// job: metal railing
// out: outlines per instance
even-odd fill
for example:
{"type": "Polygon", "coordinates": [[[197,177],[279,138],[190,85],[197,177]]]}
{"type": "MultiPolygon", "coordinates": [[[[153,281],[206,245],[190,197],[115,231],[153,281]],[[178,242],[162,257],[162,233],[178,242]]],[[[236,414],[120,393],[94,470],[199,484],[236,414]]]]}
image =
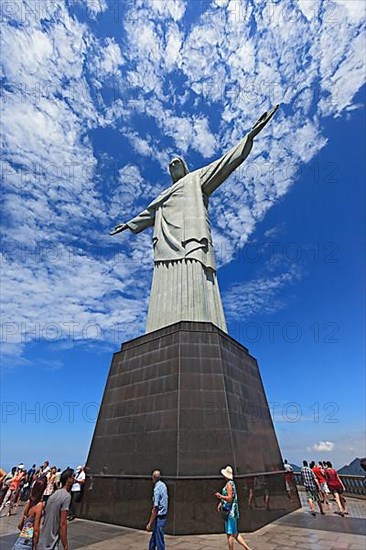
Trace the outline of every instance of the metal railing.
{"type": "MultiPolygon", "coordinates": [[[[340,477],[346,489],[346,494],[357,496],[366,497],[366,476],[350,475],[345,475],[339,474],[339,478],[340,477]]],[[[300,472],[294,472],[295,481],[297,485],[302,486],[301,476],[300,472]]]]}

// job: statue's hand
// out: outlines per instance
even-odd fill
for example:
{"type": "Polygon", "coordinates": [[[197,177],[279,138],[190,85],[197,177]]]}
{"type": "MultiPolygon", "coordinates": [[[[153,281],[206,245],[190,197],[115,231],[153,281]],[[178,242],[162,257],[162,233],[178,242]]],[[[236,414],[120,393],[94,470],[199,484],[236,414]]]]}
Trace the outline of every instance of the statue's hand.
{"type": "Polygon", "coordinates": [[[129,228],[127,224],[121,224],[117,226],[108,234],[112,236],[117,234],[129,228]]]}
{"type": "Polygon", "coordinates": [[[260,133],[260,131],[264,128],[274,115],[277,110],[279,107],[278,103],[277,105],[268,112],[265,112],[258,120],[255,124],[250,132],[250,137],[253,138],[260,133]]]}

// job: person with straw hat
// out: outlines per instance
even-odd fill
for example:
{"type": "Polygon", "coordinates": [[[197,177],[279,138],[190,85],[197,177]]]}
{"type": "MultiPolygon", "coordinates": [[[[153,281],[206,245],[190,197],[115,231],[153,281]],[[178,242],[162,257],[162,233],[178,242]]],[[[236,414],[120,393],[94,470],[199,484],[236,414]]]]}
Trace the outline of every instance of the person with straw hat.
{"type": "Polygon", "coordinates": [[[234,540],[236,540],[241,546],[247,550],[251,550],[249,546],[246,543],[243,537],[239,534],[237,522],[239,517],[239,511],[237,493],[236,487],[233,478],[233,468],[229,465],[220,472],[225,477],[226,483],[221,493],[217,492],[215,494],[216,498],[220,500],[217,508],[222,514],[225,521],[225,532],[227,536],[228,546],[229,550],[233,550],[234,546],[234,540]]]}

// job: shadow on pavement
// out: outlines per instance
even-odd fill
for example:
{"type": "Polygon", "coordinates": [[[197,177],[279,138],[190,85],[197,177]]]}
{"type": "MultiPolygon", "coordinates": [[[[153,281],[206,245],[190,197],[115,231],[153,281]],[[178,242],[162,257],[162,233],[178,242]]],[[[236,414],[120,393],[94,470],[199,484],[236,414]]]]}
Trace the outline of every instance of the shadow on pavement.
{"type": "Polygon", "coordinates": [[[321,516],[319,513],[314,517],[310,514],[298,514],[295,516],[289,516],[282,518],[281,525],[291,526],[300,528],[337,532],[347,534],[361,535],[366,536],[366,524],[365,519],[359,518],[345,517],[343,518],[337,514],[321,516]]]}
{"type": "MultiPolygon", "coordinates": [[[[104,541],[108,544],[115,538],[126,534],[129,532],[122,528],[111,525],[105,525],[96,523],[92,523],[76,520],[68,525],[68,535],[69,545],[73,550],[104,541]]],[[[18,536],[18,532],[7,535],[0,536],[0,550],[11,550],[18,536]]]]}

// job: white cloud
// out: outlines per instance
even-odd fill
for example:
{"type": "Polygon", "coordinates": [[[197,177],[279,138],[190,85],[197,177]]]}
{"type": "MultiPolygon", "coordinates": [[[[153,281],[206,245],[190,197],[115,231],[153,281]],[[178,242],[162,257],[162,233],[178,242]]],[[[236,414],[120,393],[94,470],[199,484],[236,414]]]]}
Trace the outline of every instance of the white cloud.
{"type": "Polygon", "coordinates": [[[298,143],[296,153],[304,164],[308,162],[326,145],[327,141],[322,135],[317,125],[313,121],[305,124],[294,132],[293,140],[298,143]]]}
{"type": "MultiPolygon", "coordinates": [[[[146,115],[155,118],[157,126],[162,131],[166,138],[171,138],[174,144],[171,151],[185,153],[191,148],[197,151],[204,157],[208,157],[213,155],[217,147],[217,140],[210,129],[208,118],[202,115],[198,116],[192,115],[180,116],[176,115],[172,109],[164,108],[163,102],[156,98],[143,102],[138,102],[134,103],[135,109],[142,115],[146,115]]],[[[156,158],[159,153],[159,142],[155,140],[152,146],[152,138],[146,135],[142,137],[126,128],[122,132],[129,138],[136,149],[139,153],[145,156],[153,154],[156,158]]]]}
{"type": "Polygon", "coordinates": [[[3,59],[3,69],[6,76],[13,82],[21,81],[25,86],[29,86],[30,89],[39,83],[40,71],[43,76],[45,64],[49,63],[54,54],[54,48],[47,34],[36,29],[26,32],[21,28],[7,26],[3,27],[2,46],[4,54],[3,59]],[[8,55],[15,48],[18,55],[10,57],[8,55]],[[25,71],[25,67],[30,69],[25,71]]]}
{"type": "Polygon", "coordinates": [[[111,75],[120,75],[119,69],[125,62],[118,44],[112,38],[107,38],[105,41],[105,45],[99,45],[99,46],[95,54],[95,58],[93,68],[96,72],[99,79],[103,79],[111,75]]]}
{"type": "MultiPolygon", "coordinates": [[[[133,323],[142,330],[144,325],[145,307],[141,306],[141,286],[135,284],[134,271],[143,269],[143,263],[135,250],[130,258],[126,252],[113,255],[109,260],[85,253],[80,249],[53,244],[38,251],[28,252],[24,261],[9,260],[4,264],[2,281],[3,303],[3,341],[8,345],[16,342],[23,343],[31,340],[52,342],[64,339],[69,340],[96,339],[113,340],[113,330],[122,322],[126,324],[133,323]],[[17,288],[17,300],[15,304],[12,299],[15,284],[17,288]]],[[[143,287],[146,293],[146,282],[143,287]]]]}
{"type": "Polygon", "coordinates": [[[271,228],[270,228],[264,232],[264,235],[266,239],[270,239],[270,240],[278,237],[284,230],[285,226],[285,222],[283,222],[271,228]]]}
{"type": "Polygon", "coordinates": [[[316,11],[316,4],[310,0],[298,0],[298,4],[302,12],[308,20],[312,19],[315,17],[316,11]]]}
{"type": "Polygon", "coordinates": [[[165,64],[167,71],[169,71],[174,68],[175,65],[180,65],[180,53],[183,41],[183,33],[179,29],[178,25],[171,25],[167,31],[166,40],[165,64]]]}
{"type": "Polygon", "coordinates": [[[334,3],[335,17],[342,16],[344,12],[341,12],[338,6],[343,6],[347,12],[349,18],[354,22],[362,22],[365,20],[366,12],[366,6],[364,0],[336,0],[334,3]]]}
{"type": "MultiPolygon", "coordinates": [[[[285,106],[258,139],[248,160],[212,197],[209,208],[220,265],[233,260],[270,207],[291,188],[303,163],[310,162],[328,141],[322,130],[322,116],[338,116],[355,108],[354,97],[363,82],[362,2],[338,0],[337,10],[320,18],[305,0],[284,5],[260,1],[254,4],[216,0],[191,22],[185,21],[186,3],[181,0],[162,2],[150,0],[128,4],[121,25],[121,37],[96,38],[88,24],[92,16],[94,27],[108,8],[106,0],[79,0],[87,20],[82,23],[70,15],[64,0],[47,3],[47,24],[41,21],[29,0],[21,0],[19,12],[5,18],[3,33],[3,73],[7,84],[2,105],[2,128],[4,136],[4,201],[8,224],[5,229],[6,245],[35,247],[39,242],[76,243],[74,265],[63,258],[56,264],[48,258],[23,264],[18,256],[7,258],[5,281],[5,310],[7,322],[34,324],[40,318],[60,324],[71,319],[80,323],[97,322],[108,332],[124,310],[129,320],[142,327],[151,272],[150,234],[122,236],[112,244],[106,234],[112,223],[122,221],[171,182],[166,168],[171,154],[182,153],[200,155],[202,165],[212,160],[238,141],[262,113],[276,101],[285,106]],[[136,162],[119,166],[117,182],[102,183],[89,131],[107,126],[118,128],[136,150],[136,162]],[[121,242],[121,264],[117,268],[113,259],[85,253],[85,248],[96,242],[108,251],[121,242]],[[101,91],[110,83],[120,86],[122,95],[106,105],[101,91]],[[146,162],[155,158],[162,170],[156,181],[149,181],[146,162]],[[149,121],[149,131],[134,125],[134,117],[149,121]],[[18,293],[14,301],[14,282],[18,293]]],[[[247,314],[285,306],[279,292],[301,275],[293,271],[233,286],[224,299],[228,313],[234,315],[238,303],[247,314]]],[[[26,348],[20,339],[6,343],[13,352],[17,341],[21,352],[26,348]]]]}
{"type": "Polygon", "coordinates": [[[147,139],[141,137],[135,132],[127,131],[124,135],[129,138],[130,141],[133,146],[138,153],[143,156],[147,156],[152,157],[153,155],[153,149],[151,145],[147,139]]]}
{"type": "MultiPolygon", "coordinates": [[[[230,320],[245,320],[255,314],[271,314],[284,308],[287,304],[281,296],[281,290],[286,286],[300,279],[302,276],[301,270],[296,266],[290,268],[288,271],[278,275],[266,278],[259,278],[245,283],[233,284],[223,295],[224,308],[227,315],[230,320]]],[[[239,256],[239,260],[244,261],[243,256],[239,256]]],[[[247,256],[251,257],[249,251],[247,256]]]]}
{"type": "MultiPolygon", "coordinates": [[[[111,239],[95,229],[97,223],[110,228],[112,213],[98,191],[95,171],[97,163],[86,130],[106,124],[102,114],[94,103],[85,73],[85,65],[92,63],[95,85],[103,77],[116,73],[123,60],[118,45],[111,39],[99,42],[92,36],[87,26],[70,17],[64,3],[60,1],[52,14],[46,31],[34,11],[24,27],[5,26],[3,37],[4,73],[8,86],[2,106],[3,151],[4,165],[3,197],[8,224],[3,232],[5,255],[3,266],[2,289],[3,355],[14,364],[25,364],[24,355],[29,341],[53,341],[47,328],[53,326],[57,341],[67,340],[76,341],[95,337],[86,335],[84,328],[93,325],[102,328],[104,341],[112,341],[115,328],[124,323],[143,331],[149,280],[148,276],[137,283],[133,273],[150,270],[148,253],[143,256],[130,245],[122,251],[113,243],[118,253],[100,257],[92,242],[111,247],[111,239]],[[71,336],[68,331],[71,323],[75,329],[71,336]],[[99,57],[93,63],[93,51],[99,57]]],[[[119,331],[119,340],[123,339],[123,326],[119,331]]],[[[89,9],[97,4],[88,2],[89,9]]]]}
{"type": "MultiPolygon", "coordinates": [[[[140,169],[137,165],[131,164],[127,164],[118,170],[118,180],[111,195],[108,209],[111,219],[121,222],[125,222],[136,214],[136,200],[143,196],[147,207],[148,202],[155,197],[161,192],[162,188],[156,185],[152,185],[148,180],[142,176],[140,169]]],[[[137,238],[131,235],[132,242],[137,238]]],[[[149,253],[146,256],[150,259],[149,253]]],[[[142,236],[140,235],[137,240],[142,236]]]]}
{"type": "Polygon", "coordinates": [[[335,446],[336,445],[332,442],[328,441],[319,441],[319,442],[313,445],[310,449],[311,451],[311,449],[317,452],[331,452],[334,450],[335,446]]]}
{"type": "Polygon", "coordinates": [[[209,128],[209,122],[206,118],[201,117],[194,119],[193,126],[192,145],[203,157],[208,158],[212,156],[215,152],[217,148],[217,141],[215,137],[211,132],[209,128]]]}
{"type": "Polygon", "coordinates": [[[16,367],[25,367],[29,368],[32,364],[30,360],[25,358],[23,354],[24,354],[26,347],[26,343],[14,338],[12,339],[9,333],[14,331],[13,327],[3,323],[1,330],[0,362],[2,366],[2,371],[3,375],[8,369],[10,372],[16,367]]]}
{"type": "Polygon", "coordinates": [[[105,0],[79,0],[80,3],[85,5],[88,11],[88,15],[90,15],[94,18],[104,11],[108,8],[107,1],[105,0]]]}
{"type": "Polygon", "coordinates": [[[171,18],[175,21],[179,21],[184,16],[186,5],[183,0],[147,0],[146,4],[153,12],[153,13],[159,17],[166,18],[171,18]]]}
{"type": "Polygon", "coordinates": [[[213,4],[219,7],[223,7],[227,6],[227,5],[229,2],[229,0],[213,0],[213,4]]]}
{"type": "Polygon", "coordinates": [[[333,74],[324,80],[324,86],[329,93],[328,97],[320,102],[320,108],[322,113],[328,115],[333,113],[339,115],[343,109],[351,106],[354,92],[359,90],[365,81],[365,61],[363,51],[366,44],[366,33],[364,32],[356,36],[351,45],[347,50],[347,54],[343,59],[333,74]]]}

